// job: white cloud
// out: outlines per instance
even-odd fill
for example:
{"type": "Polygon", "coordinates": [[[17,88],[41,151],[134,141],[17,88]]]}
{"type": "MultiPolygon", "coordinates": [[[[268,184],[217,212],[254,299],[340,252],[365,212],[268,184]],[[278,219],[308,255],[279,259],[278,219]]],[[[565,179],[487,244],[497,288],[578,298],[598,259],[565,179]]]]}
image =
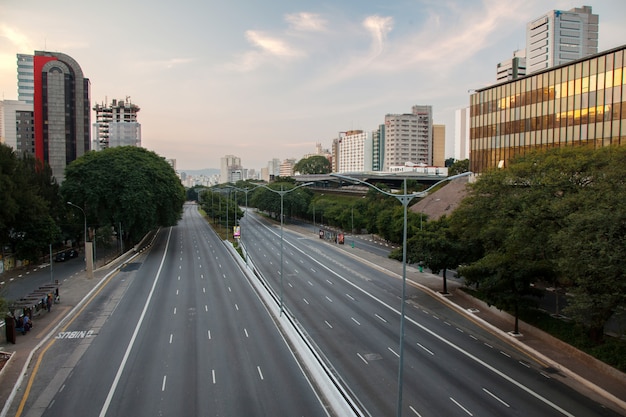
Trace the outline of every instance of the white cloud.
{"type": "Polygon", "coordinates": [[[372,49],[371,47],[372,54],[371,59],[379,55],[384,49],[386,37],[388,33],[392,30],[393,24],[393,17],[383,17],[375,15],[367,17],[363,22],[363,25],[370,33],[372,37],[372,49]]]}
{"type": "Polygon", "coordinates": [[[298,31],[302,31],[317,32],[326,30],[327,21],[323,19],[317,14],[304,12],[299,12],[301,13],[287,14],[284,19],[290,24],[290,28],[298,31]]]}
{"type": "Polygon", "coordinates": [[[257,31],[248,30],[246,33],[246,38],[255,46],[261,49],[265,53],[279,57],[296,57],[304,55],[301,52],[291,47],[284,41],[276,37],[272,37],[257,31]]]}

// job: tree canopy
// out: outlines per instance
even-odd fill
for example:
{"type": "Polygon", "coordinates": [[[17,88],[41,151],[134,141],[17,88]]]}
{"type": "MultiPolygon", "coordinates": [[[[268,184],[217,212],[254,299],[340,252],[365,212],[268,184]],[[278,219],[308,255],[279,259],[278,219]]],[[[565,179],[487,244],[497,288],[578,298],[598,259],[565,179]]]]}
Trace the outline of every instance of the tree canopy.
{"type": "Polygon", "coordinates": [[[465,259],[465,265],[458,270],[471,283],[475,283],[486,295],[491,303],[501,308],[517,309],[532,302],[533,284],[540,280],[567,284],[573,296],[564,312],[587,328],[597,341],[602,338],[604,325],[615,311],[626,306],[626,274],[623,266],[626,261],[626,211],[623,202],[626,197],[626,147],[609,147],[598,149],[576,147],[537,152],[515,158],[507,169],[486,172],[472,187],[469,195],[451,217],[451,225],[466,248],[473,245],[472,256],[465,259]]]}
{"type": "Polygon", "coordinates": [[[303,175],[310,174],[327,174],[331,172],[332,168],[330,161],[324,156],[320,155],[315,155],[299,160],[294,166],[294,172],[298,172],[303,175]]]}
{"type": "Polygon", "coordinates": [[[20,158],[15,153],[9,146],[0,143],[0,193],[2,200],[0,207],[0,243],[1,247],[8,245],[17,258],[35,261],[47,249],[49,244],[56,243],[60,238],[60,230],[57,224],[60,211],[59,206],[58,185],[52,176],[50,167],[35,160],[32,156],[26,155],[20,158]]]}
{"type": "Polygon", "coordinates": [[[120,222],[125,235],[133,241],[140,239],[145,233],[160,226],[173,226],[180,219],[185,198],[185,191],[173,168],[166,160],[155,153],[139,147],[125,146],[110,148],[97,152],[90,152],[75,160],[66,168],[65,177],[61,190],[64,199],[84,209],[89,227],[119,226],[120,222]]]}

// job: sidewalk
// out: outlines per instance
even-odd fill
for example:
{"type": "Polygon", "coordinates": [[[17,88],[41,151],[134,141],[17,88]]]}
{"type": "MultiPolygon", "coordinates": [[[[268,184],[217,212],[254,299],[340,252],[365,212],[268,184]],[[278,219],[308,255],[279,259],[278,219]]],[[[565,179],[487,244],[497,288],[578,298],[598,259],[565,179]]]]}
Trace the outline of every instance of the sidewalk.
{"type": "MultiPolygon", "coordinates": [[[[21,382],[20,391],[24,389],[29,374],[29,370],[33,365],[36,358],[36,353],[44,344],[46,338],[69,314],[102,280],[110,272],[127,257],[123,257],[118,261],[112,261],[94,272],[94,278],[88,278],[85,270],[66,279],[60,286],[60,294],[61,302],[53,305],[50,312],[44,310],[33,319],[33,327],[25,336],[17,332],[15,344],[7,343],[3,335],[2,339],[4,343],[0,347],[0,352],[11,353],[10,358],[0,371],[0,404],[5,405],[11,396],[15,385],[21,382]],[[25,371],[24,367],[28,363],[29,369],[25,371]]],[[[15,407],[15,402],[20,400],[19,392],[13,400],[15,407]]],[[[21,274],[26,274],[26,270],[21,270],[21,274]]],[[[2,327],[4,333],[6,328],[2,327]]]]}

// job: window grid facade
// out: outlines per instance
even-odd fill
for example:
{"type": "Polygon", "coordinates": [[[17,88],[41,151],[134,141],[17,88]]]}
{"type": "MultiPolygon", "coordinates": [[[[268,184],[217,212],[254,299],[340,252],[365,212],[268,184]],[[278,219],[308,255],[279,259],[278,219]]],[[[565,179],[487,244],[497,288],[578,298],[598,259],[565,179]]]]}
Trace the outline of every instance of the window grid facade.
{"type": "Polygon", "coordinates": [[[624,102],[624,57],[626,45],[606,52],[565,65],[553,68],[516,80],[479,90],[471,96],[470,121],[471,171],[480,172],[495,167],[505,167],[510,159],[519,154],[524,154],[533,149],[578,145],[587,145],[595,147],[626,144],[626,106],[624,102]]]}

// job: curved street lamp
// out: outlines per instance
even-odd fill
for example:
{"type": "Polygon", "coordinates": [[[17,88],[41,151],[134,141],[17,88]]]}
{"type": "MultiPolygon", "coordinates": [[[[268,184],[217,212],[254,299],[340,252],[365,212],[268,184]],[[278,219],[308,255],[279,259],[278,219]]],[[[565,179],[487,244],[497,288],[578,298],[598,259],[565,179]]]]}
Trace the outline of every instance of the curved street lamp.
{"type": "Polygon", "coordinates": [[[284,195],[297,189],[306,186],[313,185],[313,182],[307,182],[287,190],[283,190],[283,186],[281,183],[281,190],[275,190],[264,184],[257,185],[266,189],[272,192],[280,195],[280,217],[281,233],[281,237],[280,270],[280,315],[282,315],[284,309],[283,294],[283,243],[284,239],[283,230],[283,211],[284,195]]]}
{"type": "Polygon", "coordinates": [[[406,283],[406,268],[407,246],[407,211],[408,205],[412,199],[417,197],[422,198],[426,196],[428,192],[441,183],[473,174],[471,172],[464,173],[448,177],[434,184],[425,190],[417,193],[407,194],[406,176],[404,179],[404,194],[394,194],[383,190],[371,184],[361,180],[340,174],[332,173],[330,175],[344,180],[363,184],[372,188],[383,194],[393,197],[400,201],[403,206],[404,217],[403,222],[402,276],[402,288],[400,328],[399,355],[398,380],[398,392],[396,413],[397,417],[402,417],[403,368],[404,356],[404,342],[406,283]]]}

